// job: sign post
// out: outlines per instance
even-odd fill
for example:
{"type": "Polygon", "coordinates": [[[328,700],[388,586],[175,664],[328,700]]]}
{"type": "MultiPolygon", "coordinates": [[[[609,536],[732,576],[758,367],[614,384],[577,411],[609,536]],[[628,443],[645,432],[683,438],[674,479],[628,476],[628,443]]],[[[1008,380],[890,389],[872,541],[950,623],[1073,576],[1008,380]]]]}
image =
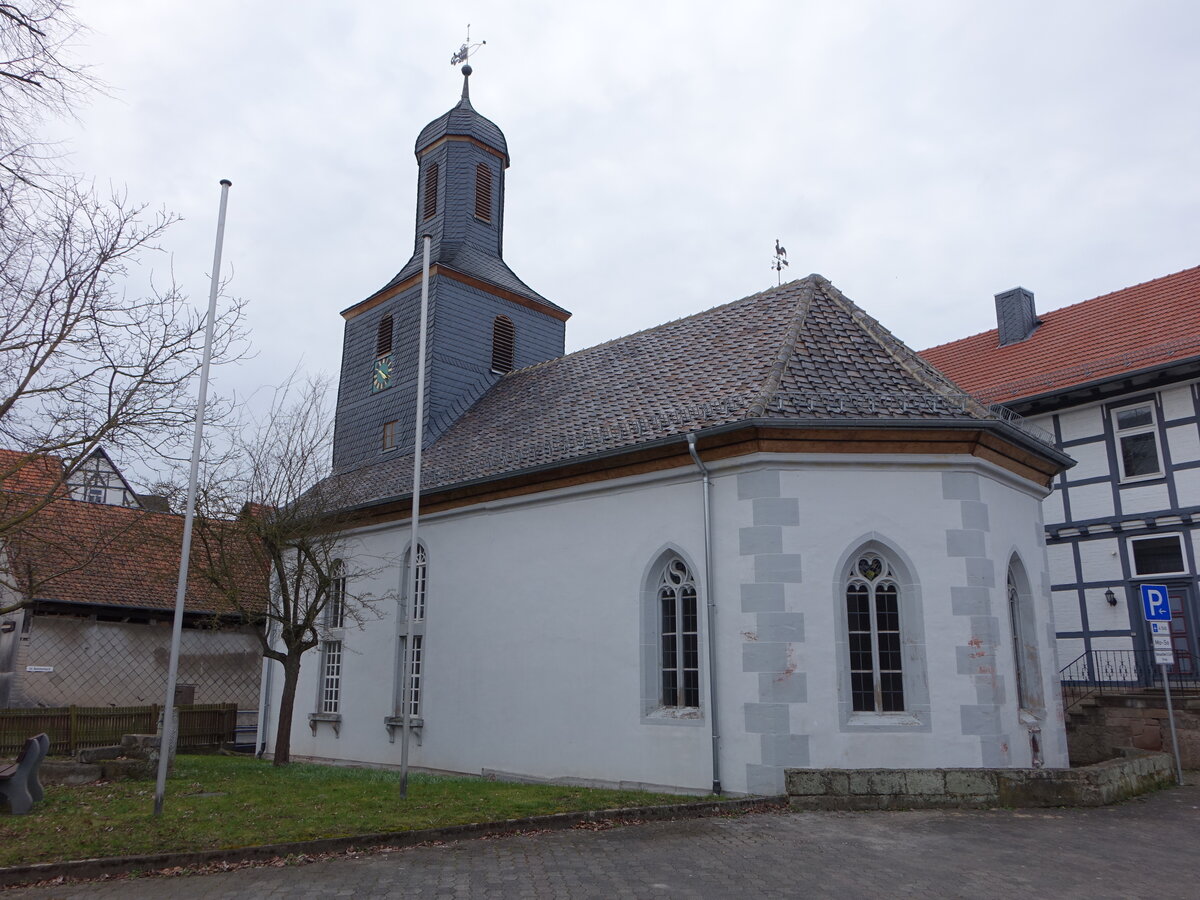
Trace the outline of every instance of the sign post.
{"type": "Polygon", "coordinates": [[[1177,784],[1184,785],[1167,667],[1175,664],[1171,634],[1171,614],[1168,589],[1165,585],[1144,584],[1139,587],[1145,620],[1149,623],[1155,663],[1159,665],[1163,684],[1177,774],[1177,784]]]}

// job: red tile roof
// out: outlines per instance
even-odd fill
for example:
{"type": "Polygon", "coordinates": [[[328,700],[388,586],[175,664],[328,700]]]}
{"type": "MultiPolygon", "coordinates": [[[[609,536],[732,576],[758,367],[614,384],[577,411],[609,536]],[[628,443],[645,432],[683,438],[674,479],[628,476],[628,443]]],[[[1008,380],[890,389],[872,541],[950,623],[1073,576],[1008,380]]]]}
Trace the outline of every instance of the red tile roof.
{"type": "Polygon", "coordinates": [[[1200,356],[1200,266],[1039,315],[1041,323],[1027,340],[1000,348],[996,329],[922,351],[920,355],[967,391],[989,401],[1005,403],[1115,376],[1200,356]]]}
{"type": "Polygon", "coordinates": [[[61,461],[58,457],[46,455],[32,455],[19,451],[0,449],[0,487],[4,490],[46,496],[56,493],[65,494],[66,490],[64,484],[65,472],[61,461]]]}
{"type": "MultiPolygon", "coordinates": [[[[61,498],[50,503],[17,532],[6,537],[12,567],[26,590],[32,577],[34,599],[130,608],[170,610],[174,605],[183,526],[183,516],[61,498]]],[[[199,538],[193,540],[192,563],[185,603],[187,612],[231,613],[236,611],[197,571],[204,554],[199,538]]],[[[267,570],[248,543],[234,540],[229,551],[237,557],[231,562],[247,589],[265,602],[267,590],[267,570]]],[[[221,523],[220,527],[237,528],[237,522],[221,523]]]]}

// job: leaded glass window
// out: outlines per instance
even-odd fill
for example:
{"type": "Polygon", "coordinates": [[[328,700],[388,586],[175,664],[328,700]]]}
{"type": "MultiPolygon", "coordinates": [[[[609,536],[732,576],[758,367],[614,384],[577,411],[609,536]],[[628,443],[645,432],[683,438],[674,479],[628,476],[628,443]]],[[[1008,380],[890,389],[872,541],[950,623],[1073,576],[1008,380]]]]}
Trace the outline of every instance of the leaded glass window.
{"type": "Polygon", "coordinates": [[[323,646],[323,664],[321,701],[320,712],[327,714],[335,714],[339,712],[340,706],[340,689],[342,662],[342,641],[324,641],[323,646]]]}
{"type": "Polygon", "coordinates": [[[1012,568],[1010,567],[1007,574],[1007,594],[1012,634],[1017,697],[1019,708],[1028,710],[1029,706],[1026,689],[1027,677],[1024,660],[1020,603],[1020,596],[1012,568]]]}
{"type": "Polygon", "coordinates": [[[694,578],[681,558],[671,557],[664,566],[658,588],[658,598],[660,613],[662,704],[667,707],[696,707],[700,706],[699,673],[698,615],[697,591],[694,578]]]}
{"type": "Polygon", "coordinates": [[[868,553],[857,558],[847,581],[846,592],[852,707],[855,712],[896,712],[904,710],[904,696],[899,606],[900,589],[889,562],[879,554],[868,553]]]}
{"type": "Polygon", "coordinates": [[[415,621],[422,621],[425,617],[427,568],[426,553],[424,546],[418,544],[416,557],[415,586],[413,608],[413,617],[415,621]]]}

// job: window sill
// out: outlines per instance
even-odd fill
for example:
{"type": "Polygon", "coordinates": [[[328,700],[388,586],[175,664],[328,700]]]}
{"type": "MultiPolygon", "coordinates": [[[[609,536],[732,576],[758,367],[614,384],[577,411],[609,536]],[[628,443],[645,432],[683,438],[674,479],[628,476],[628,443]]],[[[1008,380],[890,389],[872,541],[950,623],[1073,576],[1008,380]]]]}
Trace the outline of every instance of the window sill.
{"type": "Polygon", "coordinates": [[[1156,481],[1164,481],[1166,477],[1165,473],[1161,472],[1132,476],[1120,476],[1118,480],[1120,486],[1129,485],[1127,484],[1140,485],[1156,481]]]}
{"type": "Polygon", "coordinates": [[[704,722],[704,715],[701,707],[656,707],[645,713],[642,718],[644,724],[668,724],[699,725],[704,722]]]}
{"type": "Polygon", "coordinates": [[[920,727],[925,723],[917,716],[910,712],[852,712],[847,723],[851,725],[874,726],[884,725],[889,726],[905,726],[920,727]]]}
{"type": "MultiPolygon", "coordinates": [[[[403,716],[387,716],[384,720],[385,727],[387,728],[389,736],[389,742],[394,743],[397,730],[402,731],[404,721],[403,716]]],[[[409,719],[409,727],[416,738],[419,747],[422,742],[422,737],[423,717],[419,716],[411,716],[409,719]]]]}
{"type": "Polygon", "coordinates": [[[342,720],[341,715],[337,713],[310,713],[308,716],[308,721],[314,737],[320,724],[324,723],[332,725],[335,735],[340,737],[340,727],[342,720]]]}

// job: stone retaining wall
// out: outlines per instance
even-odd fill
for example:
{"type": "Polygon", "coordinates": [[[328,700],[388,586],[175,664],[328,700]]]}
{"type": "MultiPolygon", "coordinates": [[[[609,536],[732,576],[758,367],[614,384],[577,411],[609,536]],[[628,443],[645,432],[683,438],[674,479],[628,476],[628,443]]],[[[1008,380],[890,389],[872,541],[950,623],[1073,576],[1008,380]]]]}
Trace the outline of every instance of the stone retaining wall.
{"type": "Polygon", "coordinates": [[[789,769],[786,774],[786,789],[793,809],[824,810],[1086,806],[1098,806],[1112,803],[1166,786],[1174,782],[1173,760],[1168,754],[1129,750],[1122,757],[1078,769],[789,769]]]}
{"type": "MultiPolygon", "coordinates": [[[[1150,751],[1171,751],[1170,725],[1162,691],[1139,694],[1109,694],[1090,697],[1069,709],[1067,731],[1070,759],[1072,766],[1081,766],[1112,758],[1118,747],[1129,747],[1150,751]]],[[[1173,699],[1181,762],[1184,769],[1200,768],[1200,697],[1184,695],[1173,699]]]]}

